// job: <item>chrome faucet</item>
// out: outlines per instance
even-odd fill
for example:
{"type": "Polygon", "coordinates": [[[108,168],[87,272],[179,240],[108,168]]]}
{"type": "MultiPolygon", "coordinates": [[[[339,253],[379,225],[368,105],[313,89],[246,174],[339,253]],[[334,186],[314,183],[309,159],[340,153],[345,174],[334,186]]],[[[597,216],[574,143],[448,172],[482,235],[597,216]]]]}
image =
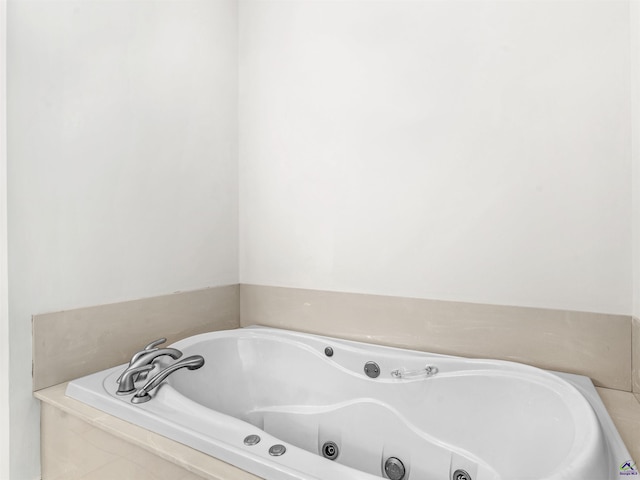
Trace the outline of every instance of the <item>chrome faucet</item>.
{"type": "Polygon", "coordinates": [[[153,369],[153,365],[150,364],[132,368],[130,367],[123,372],[118,380],[119,386],[115,394],[121,395],[125,395],[131,393],[135,388],[135,381],[139,374],[148,372],[149,370],[153,369]]]}
{"type": "Polygon", "coordinates": [[[148,401],[152,398],[149,394],[149,392],[157,387],[171,374],[179,369],[184,368],[191,370],[199,369],[203,366],[205,362],[203,357],[199,355],[195,355],[183,359],[167,367],[158,373],[146,383],[143,387],[138,390],[130,401],[135,404],[143,403],[148,401]]]}
{"type": "Polygon", "coordinates": [[[127,368],[121,374],[116,381],[116,383],[120,383],[121,379],[125,372],[126,372],[131,368],[133,363],[141,356],[146,353],[150,351],[154,351],[158,350],[157,346],[161,344],[166,342],[168,340],[165,338],[160,338],[155,340],[148,344],[141,350],[135,353],[132,357],[127,368]]]}
{"type": "Polygon", "coordinates": [[[139,374],[147,372],[153,368],[152,362],[158,357],[165,355],[171,356],[174,360],[179,358],[183,355],[179,350],[172,348],[151,348],[137,353],[132,359],[129,365],[121,375],[117,381],[119,385],[117,392],[118,395],[123,395],[131,393],[136,389],[134,384],[137,379],[139,374]]]}

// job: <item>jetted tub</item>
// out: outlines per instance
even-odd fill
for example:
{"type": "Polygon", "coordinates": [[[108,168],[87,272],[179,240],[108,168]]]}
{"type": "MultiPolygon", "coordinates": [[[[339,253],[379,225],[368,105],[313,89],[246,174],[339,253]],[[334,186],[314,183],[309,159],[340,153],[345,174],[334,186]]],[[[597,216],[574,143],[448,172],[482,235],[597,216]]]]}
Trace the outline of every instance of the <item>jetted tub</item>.
{"type": "MultiPolygon", "coordinates": [[[[492,360],[475,360],[379,346],[268,328],[258,327],[208,333],[188,338],[171,345],[187,355],[203,355],[206,364],[198,370],[181,369],[171,374],[146,403],[131,404],[131,395],[116,395],[117,379],[126,364],[70,382],[66,394],[87,404],[185,444],[269,480],[372,480],[379,477],[410,480],[611,480],[637,474],[636,468],[592,385],[587,377],[549,372],[516,363],[492,360]]],[[[174,362],[163,360],[158,368],[174,362]]]]}

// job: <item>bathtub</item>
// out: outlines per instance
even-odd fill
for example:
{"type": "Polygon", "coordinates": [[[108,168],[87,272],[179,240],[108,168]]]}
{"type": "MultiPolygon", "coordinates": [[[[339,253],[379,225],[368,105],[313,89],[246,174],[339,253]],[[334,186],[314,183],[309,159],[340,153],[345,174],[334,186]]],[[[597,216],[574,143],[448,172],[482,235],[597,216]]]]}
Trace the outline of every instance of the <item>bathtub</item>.
{"type": "Polygon", "coordinates": [[[370,480],[384,478],[411,480],[611,480],[637,474],[629,455],[589,379],[574,375],[554,373],[515,363],[492,360],[474,360],[354,342],[270,328],[254,327],[196,335],[172,344],[187,356],[196,354],[205,357],[205,365],[197,370],[178,369],[153,394],[152,400],[141,404],[131,404],[131,395],[116,395],[117,380],[125,364],[69,382],[66,394],[103,411],[195,448],[268,480],[370,480]]]}

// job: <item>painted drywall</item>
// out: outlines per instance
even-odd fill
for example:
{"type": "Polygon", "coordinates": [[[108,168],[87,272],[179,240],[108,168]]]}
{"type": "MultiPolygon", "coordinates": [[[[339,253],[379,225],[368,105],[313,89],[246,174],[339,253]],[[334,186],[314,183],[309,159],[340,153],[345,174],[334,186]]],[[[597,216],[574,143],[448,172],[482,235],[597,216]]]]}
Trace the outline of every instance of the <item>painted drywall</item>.
{"type": "MultiPolygon", "coordinates": [[[[640,318],[640,2],[632,1],[630,5],[631,57],[631,78],[632,114],[631,118],[632,124],[632,136],[631,140],[633,169],[632,181],[633,203],[632,215],[633,237],[633,314],[636,318],[640,318]]],[[[640,351],[640,344],[635,347],[640,351]]]]}
{"type": "Polygon", "coordinates": [[[8,144],[11,374],[11,480],[30,480],[38,477],[38,404],[31,396],[31,315],[238,282],[237,237],[237,4],[232,0],[132,1],[73,1],[21,1],[8,3],[8,144]]]}
{"type": "MultiPolygon", "coordinates": [[[[640,266],[632,259],[632,208],[630,148],[632,137],[629,121],[629,6],[636,2],[492,2],[428,1],[360,2],[241,0],[241,136],[241,276],[243,282],[456,300],[626,313],[640,301],[630,279],[640,277],[640,266]]],[[[159,2],[22,1],[10,3],[10,214],[13,479],[37,476],[37,408],[30,396],[30,316],[35,313],[236,282],[236,190],[235,31],[237,19],[234,0],[159,2]]]]}
{"type": "Polygon", "coordinates": [[[640,319],[640,2],[630,1],[631,60],[632,112],[631,118],[632,126],[632,150],[633,172],[632,181],[633,201],[632,216],[633,238],[633,309],[632,348],[632,377],[633,389],[640,401],[640,331],[638,319],[640,319]]]}
{"type": "Polygon", "coordinates": [[[240,0],[240,277],[246,283],[624,314],[632,312],[632,269],[629,3],[625,1],[529,2],[406,1],[378,2],[240,0]]]}
{"type": "Polygon", "coordinates": [[[8,310],[8,278],[7,255],[7,201],[6,188],[7,184],[6,173],[6,122],[6,2],[0,2],[0,478],[9,478],[9,463],[10,459],[9,440],[9,427],[10,423],[9,410],[9,333],[8,310]]]}

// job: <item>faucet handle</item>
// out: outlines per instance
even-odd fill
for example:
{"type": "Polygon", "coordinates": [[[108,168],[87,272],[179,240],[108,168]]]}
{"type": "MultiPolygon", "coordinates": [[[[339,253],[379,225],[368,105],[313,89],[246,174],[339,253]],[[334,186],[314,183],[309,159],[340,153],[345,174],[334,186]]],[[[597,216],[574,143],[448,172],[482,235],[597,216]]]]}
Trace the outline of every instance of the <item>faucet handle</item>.
{"type": "Polygon", "coordinates": [[[143,350],[150,350],[166,342],[168,340],[165,338],[160,338],[158,339],[153,341],[144,347],[143,350]]]}
{"type": "Polygon", "coordinates": [[[154,348],[144,349],[137,352],[133,355],[129,363],[129,367],[130,366],[137,360],[142,356],[150,352],[156,351],[159,349],[156,347],[154,348]]]}
{"type": "Polygon", "coordinates": [[[158,350],[157,346],[163,344],[168,340],[165,338],[160,338],[153,341],[148,344],[141,350],[135,353],[132,357],[127,368],[118,378],[115,383],[119,383],[122,379],[122,376],[141,356],[150,352],[158,350]]]}
{"type": "MultiPolygon", "coordinates": [[[[131,361],[132,363],[145,353],[158,350],[157,346],[164,343],[168,340],[164,337],[156,340],[152,342],[145,346],[143,350],[134,355],[131,361]]],[[[146,380],[149,371],[142,371],[138,376],[137,380],[146,380]]]]}
{"type": "Polygon", "coordinates": [[[151,351],[158,350],[157,346],[166,342],[168,340],[165,338],[160,338],[153,341],[143,347],[143,349],[135,353],[132,357],[129,365],[131,365],[141,356],[151,351]]]}
{"type": "Polygon", "coordinates": [[[118,389],[115,394],[121,395],[125,395],[131,393],[135,390],[135,379],[136,375],[143,372],[147,372],[155,367],[151,365],[145,365],[128,369],[120,375],[120,380],[118,389]]]}
{"type": "Polygon", "coordinates": [[[142,350],[134,354],[131,359],[128,366],[125,369],[120,375],[115,382],[119,384],[122,380],[124,374],[130,371],[132,365],[143,355],[158,350],[158,348],[152,348],[148,350],[142,350]]]}
{"type": "Polygon", "coordinates": [[[130,366],[139,358],[143,355],[150,352],[158,350],[157,346],[166,342],[168,340],[165,338],[160,338],[148,344],[141,350],[135,353],[132,357],[130,361],[130,366]]]}

